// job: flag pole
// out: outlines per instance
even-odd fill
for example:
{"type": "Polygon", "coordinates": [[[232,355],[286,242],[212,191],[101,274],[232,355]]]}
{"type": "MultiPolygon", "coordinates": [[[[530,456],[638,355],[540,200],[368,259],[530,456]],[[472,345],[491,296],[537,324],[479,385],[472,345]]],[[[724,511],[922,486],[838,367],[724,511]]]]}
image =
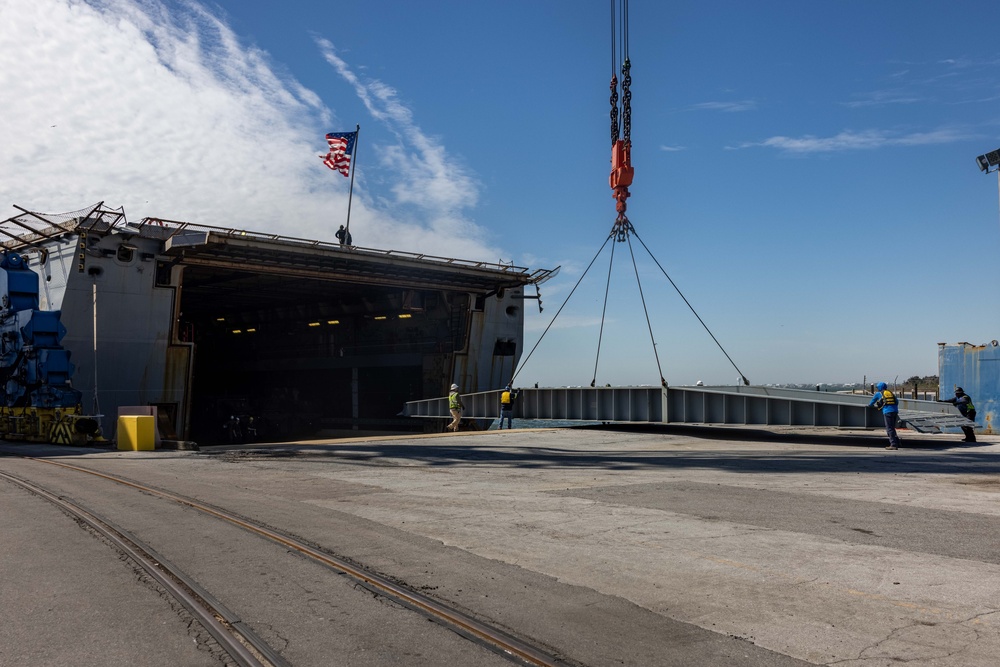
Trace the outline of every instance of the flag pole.
{"type": "Polygon", "coordinates": [[[356,124],[356,133],[353,153],[351,157],[350,165],[351,169],[351,178],[349,190],[349,199],[345,231],[349,234],[350,216],[353,191],[354,176],[356,169],[356,163],[359,144],[360,124],[356,124]]]}

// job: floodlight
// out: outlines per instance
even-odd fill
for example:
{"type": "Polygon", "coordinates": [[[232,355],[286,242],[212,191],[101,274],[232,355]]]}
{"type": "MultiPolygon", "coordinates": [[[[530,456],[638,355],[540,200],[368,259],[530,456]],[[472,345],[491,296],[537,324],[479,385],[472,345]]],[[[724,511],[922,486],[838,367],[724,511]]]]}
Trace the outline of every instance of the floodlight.
{"type": "Polygon", "coordinates": [[[976,160],[979,167],[982,172],[987,173],[1000,169],[1000,149],[998,149],[977,157],[976,160]]]}

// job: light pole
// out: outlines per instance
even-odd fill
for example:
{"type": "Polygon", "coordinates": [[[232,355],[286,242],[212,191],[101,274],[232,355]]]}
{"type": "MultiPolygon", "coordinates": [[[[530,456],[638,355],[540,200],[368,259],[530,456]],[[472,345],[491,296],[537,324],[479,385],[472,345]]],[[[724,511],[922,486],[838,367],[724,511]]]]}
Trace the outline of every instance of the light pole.
{"type": "Polygon", "coordinates": [[[982,173],[998,172],[998,199],[1000,199],[1000,149],[998,149],[976,157],[976,162],[982,173]]]}
{"type": "Polygon", "coordinates": [[[983,155],[977,156],[976,161],[981,171],[985,173],[996,171],[1000,168],[1000,148],[983,155]]]}

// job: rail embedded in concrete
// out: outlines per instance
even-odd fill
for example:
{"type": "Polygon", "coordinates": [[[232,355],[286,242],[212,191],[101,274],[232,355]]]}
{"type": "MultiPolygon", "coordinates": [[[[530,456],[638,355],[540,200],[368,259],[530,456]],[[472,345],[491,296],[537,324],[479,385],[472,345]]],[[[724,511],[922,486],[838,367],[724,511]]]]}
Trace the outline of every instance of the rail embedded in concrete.
{"type": "MultiPolygon", "coordinates": [[[[754,386],[680,386],[664,388],[656,386],[579,388],[578,387],[521,389],[512,414],[516,418],[572,421],[740,425],[842,427],[871,428],[883,426],[882,413],[868,406],[871,396],[754,386]]],[[[920,431],[962,425],[963,419],[954,406],[944,403],[900,398],[900,420],[916,425],[920,431]]],[[[498,390],[462,395],[465,419],[495,419],[499,417],[499,394],[498,390]]],[[[445,397],[407,403],[403,414],[413,417],[449,418],[448,401],[445,397]]]]}

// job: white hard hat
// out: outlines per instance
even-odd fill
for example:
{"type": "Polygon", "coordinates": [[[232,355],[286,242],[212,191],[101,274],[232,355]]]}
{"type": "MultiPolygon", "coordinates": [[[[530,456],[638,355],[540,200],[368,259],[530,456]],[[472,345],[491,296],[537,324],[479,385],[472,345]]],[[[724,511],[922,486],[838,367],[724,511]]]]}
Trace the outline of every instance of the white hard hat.
{"type": "Polygon", "coordinates": [[[452,384],[450,388],[450,389],[454,391],[459,389],[459,386],[456,384],[452,384]]]}

